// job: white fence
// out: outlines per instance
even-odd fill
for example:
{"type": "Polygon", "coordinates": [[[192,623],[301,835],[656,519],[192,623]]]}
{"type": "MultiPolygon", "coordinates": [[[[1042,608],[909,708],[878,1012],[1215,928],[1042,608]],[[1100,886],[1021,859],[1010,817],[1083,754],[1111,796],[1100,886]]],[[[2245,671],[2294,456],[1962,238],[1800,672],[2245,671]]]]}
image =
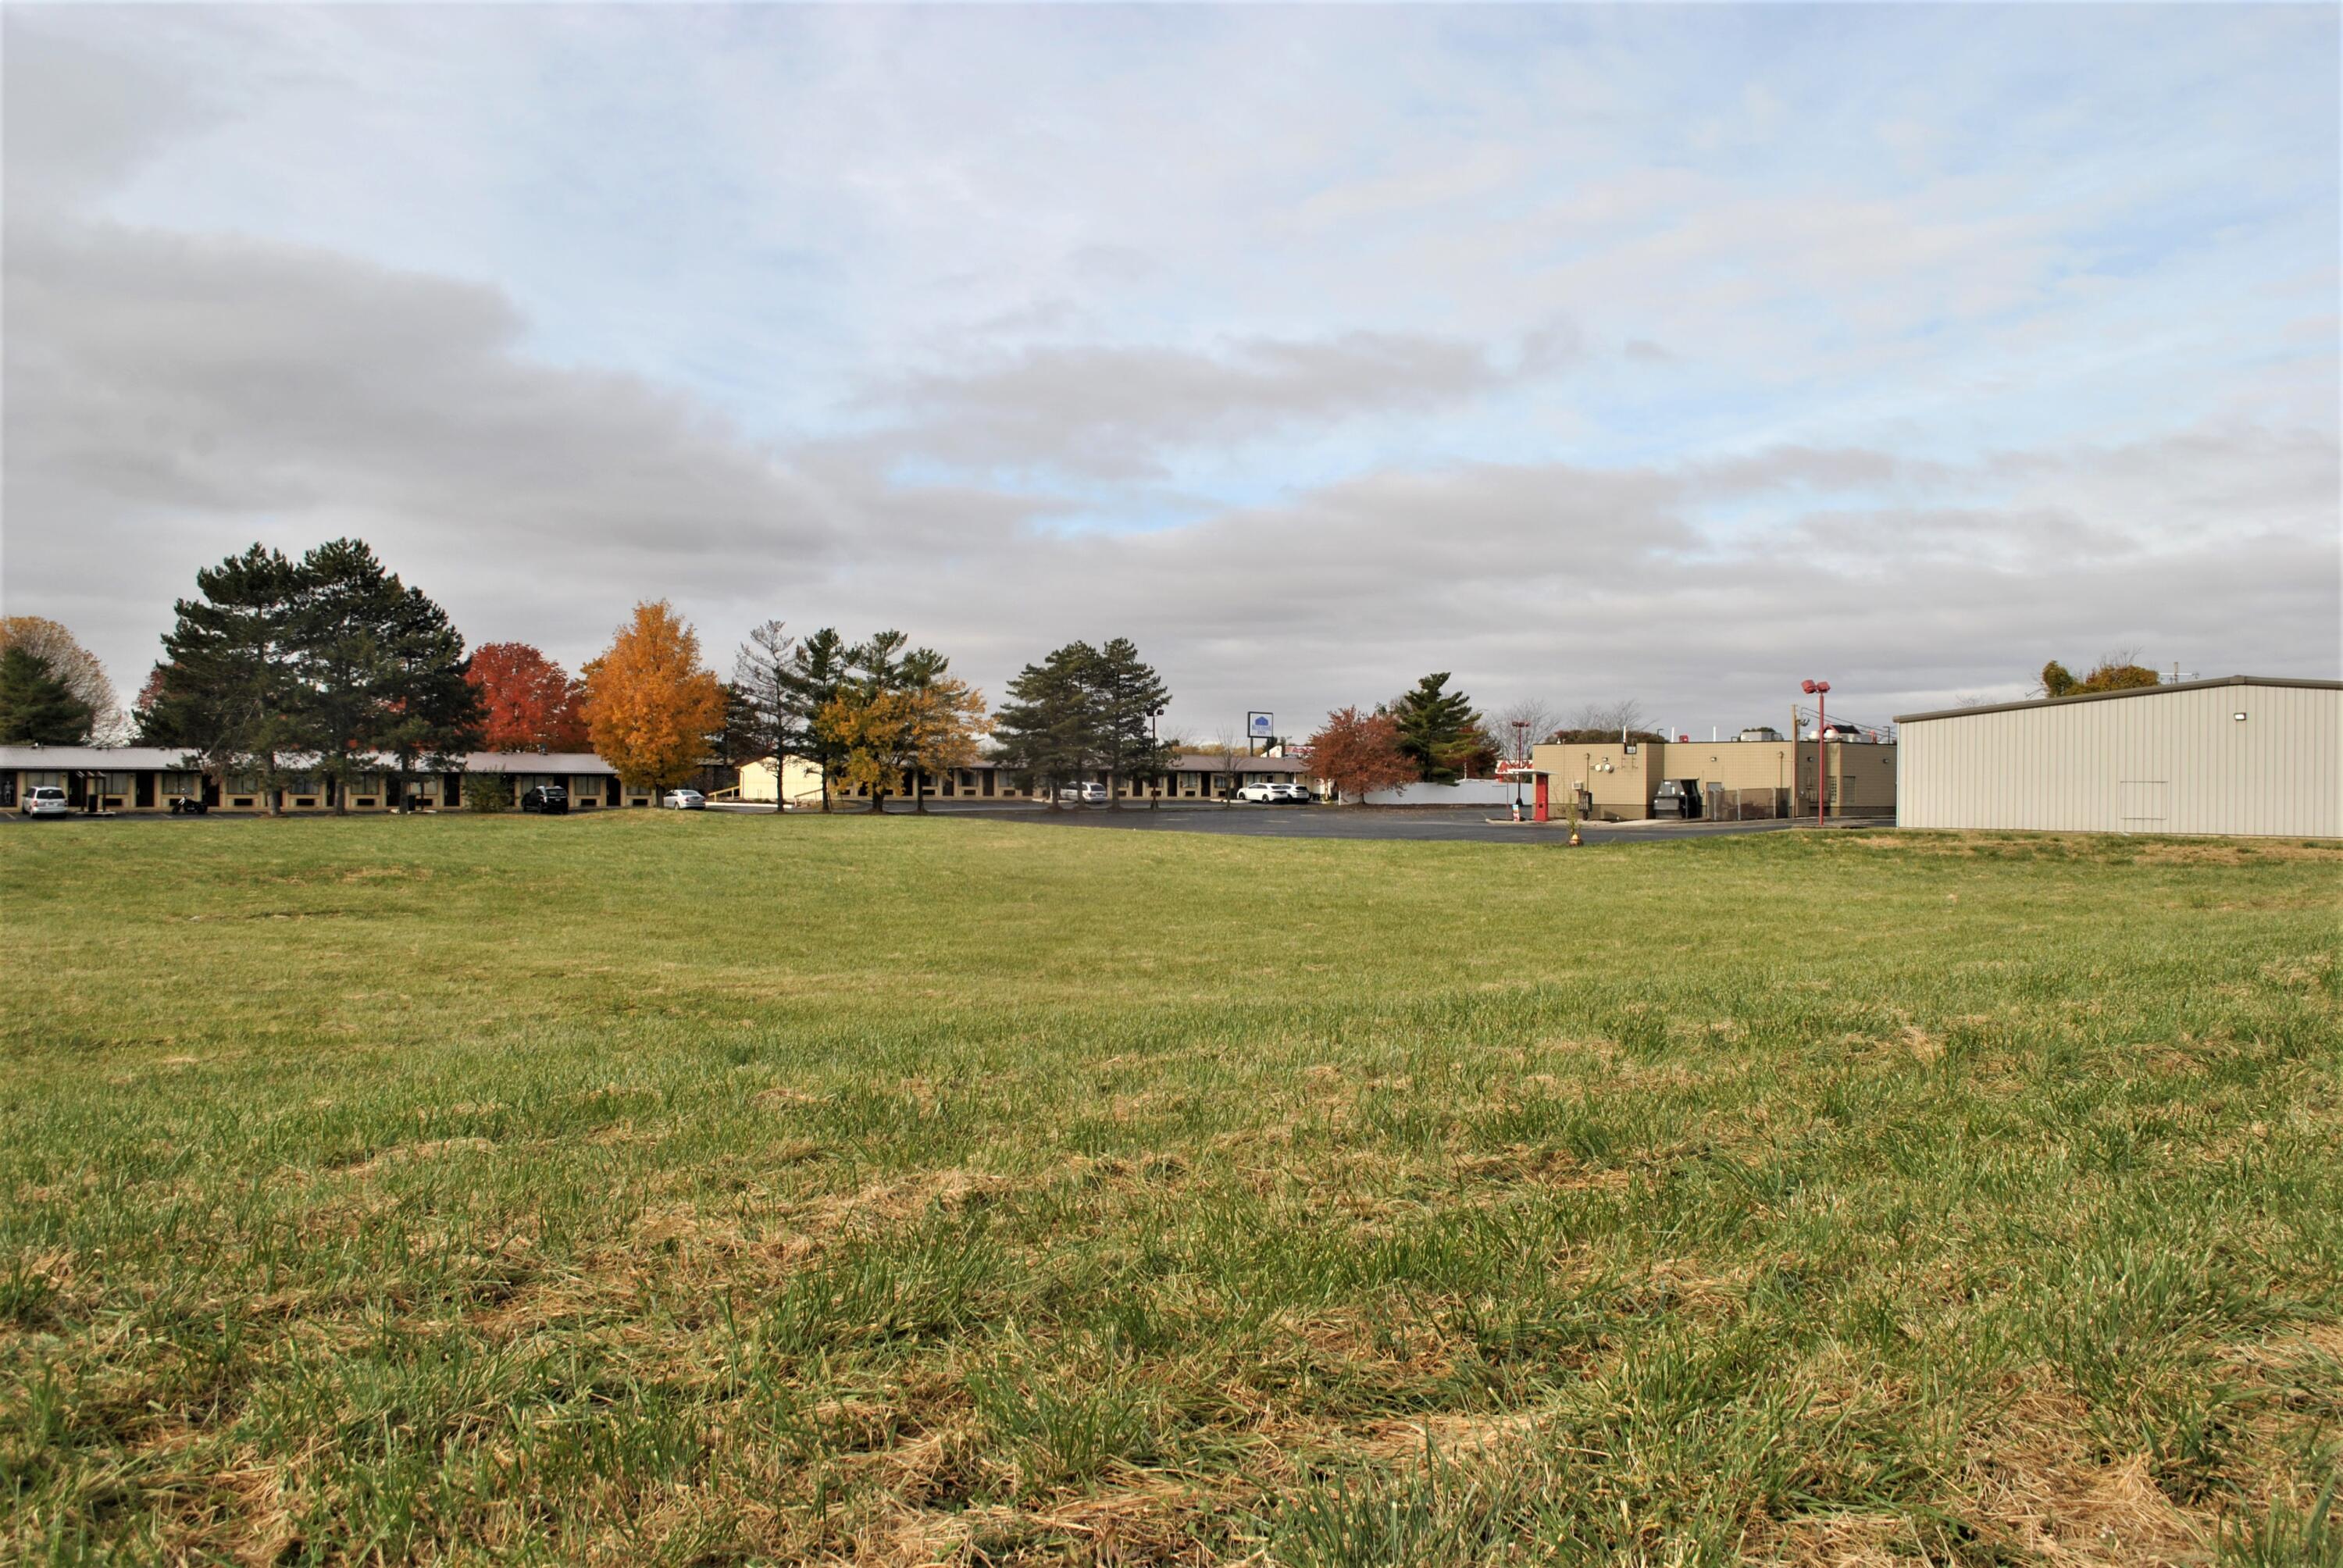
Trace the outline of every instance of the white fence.
{"type": "MultiPolygon", "coordinates": [[[[1510,806],[1516,798],[1517,786],[1510,780],[1470,779],[1444,785],[1420,782],[1396,788],[1368,791],[1363,803],[1372,806],[1510,806]]],[[[1534,784],[1526,779],[1518,786],[1519,797],[1526,807],[1534,798],[1534,784]]]]}

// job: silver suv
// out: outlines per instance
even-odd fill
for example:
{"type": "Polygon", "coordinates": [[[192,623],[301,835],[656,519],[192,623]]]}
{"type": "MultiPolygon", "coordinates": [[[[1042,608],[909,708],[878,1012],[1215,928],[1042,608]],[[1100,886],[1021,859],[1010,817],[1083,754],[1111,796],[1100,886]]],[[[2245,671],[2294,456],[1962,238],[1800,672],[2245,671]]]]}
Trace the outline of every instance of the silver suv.
{"type": "Polygon", "coordinates": [[[70,810],[65,791],[62,788],[52,786],[36,786],[25,791],[20,809],[22,815],[27,817],[68,815],[70,810]]]}

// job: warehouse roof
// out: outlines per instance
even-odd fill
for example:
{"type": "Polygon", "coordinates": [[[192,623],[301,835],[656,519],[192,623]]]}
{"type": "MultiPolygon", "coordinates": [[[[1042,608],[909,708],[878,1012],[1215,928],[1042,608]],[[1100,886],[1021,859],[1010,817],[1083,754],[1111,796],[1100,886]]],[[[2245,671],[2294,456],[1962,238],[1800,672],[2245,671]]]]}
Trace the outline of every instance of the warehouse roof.
{"type": "Polygon", "coordinates": [[[2010,702],[1899,715],[1895,721],[1898,724],[2097,701],[2146,697],[2181,691],[2242,686],[2255,686],[2343,690],[2343,681],[2313,678],[2235,675],[2228,677],[2010,702]]]}

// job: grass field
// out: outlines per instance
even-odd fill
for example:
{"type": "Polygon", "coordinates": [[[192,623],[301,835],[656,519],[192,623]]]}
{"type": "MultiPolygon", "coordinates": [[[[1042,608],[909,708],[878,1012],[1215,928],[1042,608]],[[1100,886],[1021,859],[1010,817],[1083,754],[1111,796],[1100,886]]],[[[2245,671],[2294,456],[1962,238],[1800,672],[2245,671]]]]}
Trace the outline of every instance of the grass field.
{"type": "Polygon", "coordinates": [[[596,819],[40,824],[0,829],[8,916],[0,1110],[0,1560],[281,1562],[1250,1561],[1283,1563],[2343,1562],[2343,1519],[2326,1518],[2343,1435],[2343,1048],[2337,957],[2343,852],[2299,845],[1789,834],[1599,849],[1278,842],[945,821],[633,815],[596,819]]]}

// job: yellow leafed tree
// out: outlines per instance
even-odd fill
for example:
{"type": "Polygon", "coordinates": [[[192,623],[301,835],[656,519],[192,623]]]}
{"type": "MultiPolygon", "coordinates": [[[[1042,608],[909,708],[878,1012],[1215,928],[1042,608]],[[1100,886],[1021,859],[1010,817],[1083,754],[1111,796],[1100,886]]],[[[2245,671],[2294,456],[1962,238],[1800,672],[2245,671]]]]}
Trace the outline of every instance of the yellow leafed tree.
{"type": "Polygon", "coordinates": [[[639,603],[629,622],[618,629],[609,648],[582,669],[587,689],[585,711],[591,745],[628,787],[659,791],[683,782],[703,762],[711,736],[724,719],[724,693],[713,673],[702,668],[698,636],[665,600],[639,603]]]}
{"type": "MultiPolygon", "coordinates": [[[[991,729],[981,693],[955,678],[941,675],[916,687],[889,690],[855,689],[840,695],[821,709],[818,721],[842,751],[839,775],[845,786],[866,788],[876,809],[886,795],[903,793],[905,775],[935,774],[971,765],[977,759],[979,738],[991,729]]],[[[923,795],[915,803],[924,810],[923,795]]]]}

